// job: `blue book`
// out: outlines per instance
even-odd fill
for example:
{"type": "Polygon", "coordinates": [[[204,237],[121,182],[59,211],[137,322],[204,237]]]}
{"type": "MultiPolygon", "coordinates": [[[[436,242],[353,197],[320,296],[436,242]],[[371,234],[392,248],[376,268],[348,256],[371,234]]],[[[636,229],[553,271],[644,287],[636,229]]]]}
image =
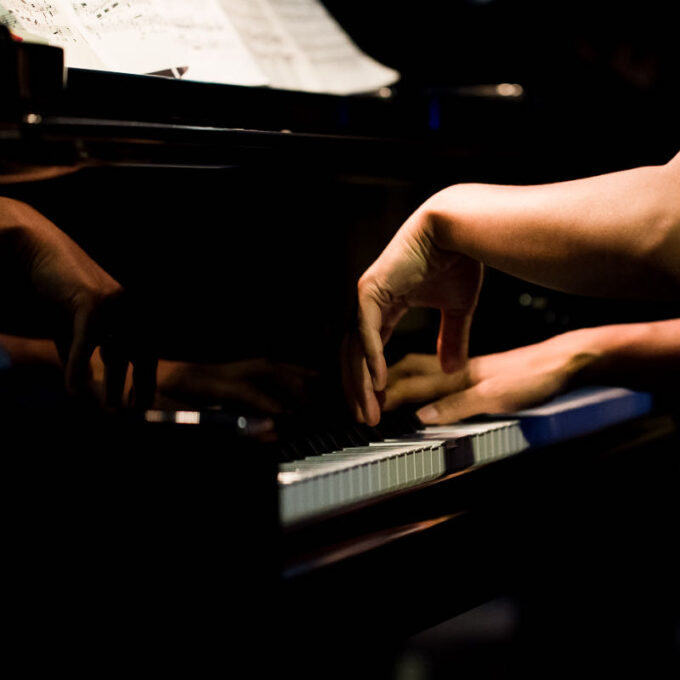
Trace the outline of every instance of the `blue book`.
{"type": "Polygon", "coordinates": [[[653,398],[651,394],[618,387],[589,387],[572,391],[556,397],[541,405],[503,416],[519,419],[522,432],[529,445],[536,446],[560,441],[600,430],[608,426],[650,413],[653,406],[653,398]]]}

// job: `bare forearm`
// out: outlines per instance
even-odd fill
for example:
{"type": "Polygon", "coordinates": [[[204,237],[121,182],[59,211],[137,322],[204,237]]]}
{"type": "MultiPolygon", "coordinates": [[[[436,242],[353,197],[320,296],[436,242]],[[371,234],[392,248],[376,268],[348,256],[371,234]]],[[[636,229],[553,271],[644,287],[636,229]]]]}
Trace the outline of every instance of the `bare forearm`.
{"type": "Polygon", "coordinates": [[[653,322],[611,325],[577,330],[565,335],[571,338],[574,350],[580,355],[589,357],[574,380],[580,383],[616,384],[636,389],[653,390],[664,390],[677,383],[680,378],[680,319],[653,322]]]}
{"type": "Polygon", "coordinates": [[[680,158],[679,154],[666,165],[645,167],[566,182],[533,186],[508,186],[473,184],[454,185],[436,194],[422,206],[434,243],[440,248],[469,256],[493,267],[527,280],[564,291],[592,295],[677,297],[680,291],[680,158]]]}

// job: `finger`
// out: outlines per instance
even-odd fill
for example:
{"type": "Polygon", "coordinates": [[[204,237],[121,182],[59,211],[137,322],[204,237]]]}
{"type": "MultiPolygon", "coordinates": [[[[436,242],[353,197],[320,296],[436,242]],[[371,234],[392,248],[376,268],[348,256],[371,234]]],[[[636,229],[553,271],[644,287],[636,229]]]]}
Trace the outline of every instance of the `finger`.
{"type": "Polygon", "coordinates": [[[446,373],[451,373],[464,367],[468,357],[469,336],[472,320],[472,314],[463,314],[453,311],[442,310],[439,333],[437,341],[437,351],[442,369],[446,373]]]}
{"type": "Polygon", "coordinates": [[[368,426],[375,426],[379,424],[381,417],[381,410],[380,401],[382,398],[383,391],[377,391],[373,389],[374,381],[368,369],[366,362],[361,362],[360,372],[360,406],[362,410],[363,420],[368,426]]]}
{"type": "Polygon", "coordinates": [[[360,303],[358,325],[358,331],[360,342],[360,348],[365,358],[365,362],[375,391],[380,391],[385,388],[387,376],[387,368],[383,350],[383,341],[381,336],[382,322],[382,313],[380,307],[372,300],[365,300],[363,304],[360,303]]]}
{"type": "Polygon", "coordinates": [[[358,338],[352,335],[346,341],[345,357],[343,373],[346,396],[355,418],[360,422],[364,422],[370,425],[377,425],[380,420],[380,406],[373,385],[373,381],[367,366],[367,363],[361,351],[358,338]]]}
{"type": "Polygon", "coordinates": [[[438,375],[422,375],[405,378],[388,387],[384,394],[384,410],[392,410],[406,403],[415,403],[428,401],[452,391],[446,375],[438,375]]]}
{"type": "Polygon", "coordinates": [[[341,343],[340,352],[341,379],[345,400],[353,418],[359,422],[363,422],[363,414],[359,404],[359,400],[355,389],[353,373],[353,365],[354,359],[351,347],[353,340],[350,335],[345,335],[341,343]]]}
{"type": "Polygon", "coordinates": [[[468,389],[453,393],[429,404],[418,410],[416,414],[423,424],[450,424],[480,414],[493,412],[492,404],[478,388],[478,385],[468,389]]]}
{"type": "Polygon", "coordinates": [[[417,375],[427,375],[441,372],[440,363],[436,355],[420,354],[408,354],[397,362],[388,368],[387,387],[402,379],[417,375]]]}

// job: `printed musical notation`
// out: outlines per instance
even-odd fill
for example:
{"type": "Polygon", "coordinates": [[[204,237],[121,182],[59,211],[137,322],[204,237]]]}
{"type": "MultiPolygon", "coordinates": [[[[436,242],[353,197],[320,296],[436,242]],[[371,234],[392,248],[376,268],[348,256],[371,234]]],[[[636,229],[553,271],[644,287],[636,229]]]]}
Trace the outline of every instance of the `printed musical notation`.
{"type": "Polygon", "coordinates": [[[333,83],[336,91],[346,93],[364,90],[378,89],[395,81],[397,74],[363,53],[344,31],[338,29],[337,25],[326,9],[319,3],[314,0],[268,0],[278,17],[284,29],[293,39],[320,83],[333,83]]]}
{"type": "Polygon", "coordinates": [[[20,39],[45,42],[62,47],[68,67],[178,76],[172,69],[181,64],[185,78],[215,82],[345,94],[377,89],[396,81],[398,74],[367,56],[359,49],[317,0],[127,0],[0,0],[0,20],[20,39]]]}
{"type": "Polygon", "coordinates": [[[68,3],[47,2],[36,0],[0,0],[0,21],[8,27],[12,33],[23,40],[46,43],[62,47],[74,61],[86,68],[103,68],[104,64],[91,49],[86,38],[79,29],[69,10],[68,3]]]}

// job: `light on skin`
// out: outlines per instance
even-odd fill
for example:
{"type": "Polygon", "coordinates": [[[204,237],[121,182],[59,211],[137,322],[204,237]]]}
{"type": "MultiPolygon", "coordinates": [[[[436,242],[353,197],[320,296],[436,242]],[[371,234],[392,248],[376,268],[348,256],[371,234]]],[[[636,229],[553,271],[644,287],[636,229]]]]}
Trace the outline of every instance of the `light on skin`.
{"type": "MultiPolygon", "coordinates": [[[[625,298],[671,299],[680,298],[680,153],[663,165],[637,168],[559,183],[529,186],[458,184],[434,194],[407,219],[375,262],[365,272],[358,282],[358,321],[353,337],[346,344],[344,382],[348,400],[358,419],[373,425],[378,424],[389,376],[383,350],[399,319],[412,307],[432,307],[442,312],[437,348],[442,373],[455,373],[466,366],[469,328],[477,302],[484,264],[539,285],[570,293],[625,298]]],[[[655,354],[655,361],[668,361],[678,340],[666,338],[673,346],[655,354]]],[[[636,344],[636,355],[652,357],[636,344]]]]}

